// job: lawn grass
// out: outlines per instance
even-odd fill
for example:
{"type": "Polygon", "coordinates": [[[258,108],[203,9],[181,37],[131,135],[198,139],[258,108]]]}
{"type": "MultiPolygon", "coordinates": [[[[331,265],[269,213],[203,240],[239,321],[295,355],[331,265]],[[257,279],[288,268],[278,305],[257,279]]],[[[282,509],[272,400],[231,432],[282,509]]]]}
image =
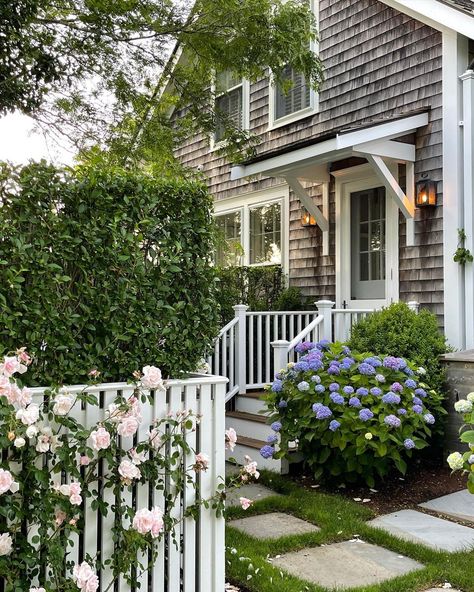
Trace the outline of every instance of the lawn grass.
{"type": "Polygon", "coordinates": [[[283,536],[277,540],[256,540],[233,528],[228,523],[226,539],[227,578],[241,584],[253,592],[329,592],[328,589],[295,578],[272,566],[267,558],[304,548],[348,540],[359,534],[364,541],[376,544],[416,560],[425,565],[424,569],[376,585],[352,588],[350,592],[420,592],[449,581],[454,588],[458,588],[464,592],[474,592],[474,551],[454,554],[439,552],[420,545],[403,541],[383,531],[367,526],[365,522],[374,516],[369,508],[338,495],[325,494],[307,490],[274,473],[262,471],[259,482],[284,495],[271,497],[255,502],[246,512],[235,506],[227,510],[228,519],[278,511],[288,513],[316,524],[322,529],[318,532],[294,536],[283,536]]]}

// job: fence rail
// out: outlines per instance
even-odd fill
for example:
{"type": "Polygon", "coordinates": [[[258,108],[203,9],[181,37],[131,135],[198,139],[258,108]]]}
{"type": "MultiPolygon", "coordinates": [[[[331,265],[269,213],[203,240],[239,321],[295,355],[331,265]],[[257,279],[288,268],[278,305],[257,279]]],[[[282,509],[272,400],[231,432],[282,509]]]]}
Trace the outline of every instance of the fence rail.
{"type": "MultiPolygon", "coordinates": [[[[225,555],[224,520],[215,516],[214,510],[200,507],[198,520],[186,518],[180,522],[173,533],[166,533],[159,544],[158,561],[148,568],[148,555],[136,557],[146,568],[142,571],[137,568],[134,580],[142,585],[139,590],[149,592],[223,592],[225,581],[225,555]]],[[[195,431],[189,430],[184,436],[191,447],[207,454],[211,460],[209,470],[199,474],[199,496],[206,498],[213,494],[225,473],[225,394],[227,379],[214,376],[196,376],[186,380],[172,380],[167,382],[166,391],[157,393],[152,404],[142,404],[143,419],[137,435],[138,441],[145,440],[154,419],[164,419],[171,413],[187,409],[203,415],[195,431]]],[[[85,528],[83,534],[74,536],[69,558],[78,564],[84,560],[85,552],[105,560],[115,552],[112,531],[116,516],[111,509],[105,517],[91,507],[90,497],[83,502],[85,528]]],[[[193,483],[186,483],[184,475],[182,484],[166,481],[165,490],[157,489],[152,482],[139,483],[122,491],[122,500],[135,510],[156,505],[166,511],[166,497],[181,485],[183,493],[172,508],[175,518],[183,518],[186,509],[196,503],[196,489],[193,483]]],[[[75,405],[70,414],[84,426],[92,426],[102,419],[108,406],[119,395],[132,394],[132,387],[126,383],[112,383],[86,387],[82,385],[66,387],[68,393],[88,392],[98,394],[99,406],[75,405]]],[[[115,592],[134,592],[138,590],[137,584],[129,586],[123,577],[113,586],[113,574],[106,568],[99,573],[100,583],[99,592],[104,592],[109,588],[115,592]]],[[[111,505],[117,503],[112,490],[108,488],[100,492],[101,498],[111,505]]],[[[132,448],[136,442],[133,437],[122,437],[121,444],[124,449],[132,448]]],[[[181,456],[178,461],[184,468],[194,464],[194,458],[181,456]]],[[[32,393],[37,402],[46,396],[44,389],[34,388],[32,393]]],[[[101,474],[106,476],[108,468],[102,460],[101,474]]],[[[64,475],[63,482],[69,482],[69,475],[64,475]]],[[[168,449],[165,453],[171,455],[176,451],[168,449]]],[[[31,530],[30,538],[36,534],[31,530]]]]}

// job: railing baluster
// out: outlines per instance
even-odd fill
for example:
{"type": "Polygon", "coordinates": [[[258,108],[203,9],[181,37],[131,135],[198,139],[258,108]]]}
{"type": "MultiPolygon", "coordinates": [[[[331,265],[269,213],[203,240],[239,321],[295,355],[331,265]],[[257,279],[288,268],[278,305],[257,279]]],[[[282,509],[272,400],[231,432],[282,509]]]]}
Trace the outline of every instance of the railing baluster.
{"type": "Polygon", "coordinates": [[[254,315],[250,315],[249,318],[249,340],[248,338],[249,350],[248,364],[249,368],[249,384],[252,385],[254,384],[254,361],[255,363],[254,354],[254,315]]]}
{"type": "Polygon", "coordinates": [[[259,314],[257,324],[257,381],[260,385],[263,382],[262,377],[263,360],[262,359],[262,316],[259,314]]]}
{"type": "Polygon", "coordinates": [[[234,349],[235,331],[234,326],[231,326],[229,333],[229,366],[228,379],[229,377],[228,391],[232,390],[235,386],[235,347],[234,349]]]}
{"type": "Polygon", "coordinates": [[[270,344],[271,340],[270,329],[271,325],[270,324],[270,315],[266,315],[265,339],[265,371],[264,382],[266,383],[270,382],[271,378],[270,369],[270,344]]]}

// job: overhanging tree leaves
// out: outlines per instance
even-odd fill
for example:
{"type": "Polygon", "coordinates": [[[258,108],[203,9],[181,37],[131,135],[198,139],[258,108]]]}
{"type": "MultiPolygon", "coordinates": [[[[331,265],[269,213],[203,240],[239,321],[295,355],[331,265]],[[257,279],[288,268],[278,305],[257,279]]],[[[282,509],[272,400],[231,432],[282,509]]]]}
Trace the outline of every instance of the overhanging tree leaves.
{"type": "MultiPolygon", "coordinates": [[[[277,82],[283,80],[283,71],[287,63],[303,73],[315,89],[321,78],[320,61],[310,48],[310,43],[315,37],[315,22],[306,0],[113,0],[22,0],[3,4],[0,34],[0,113],[17,109],[33,113],[39,121],[58,134],[67,134],[80,148],[107,147],[118,159],[153,160],[170,154],[174,142],[184,134],[213,131],[216,123],[212,93],[213,72],[229,69],[239,76],[254,80],[271,72],[277,82]],[[170,125],[170,109],[184,109],[178,125],[170,125]],[[173,55],[181,58],[178,63],[169,57],[173,46],[178,48],[173,55]],[[163,85],[173,92],[163,92],[163,85]]],[[[227,133],[231,144],[242,147],[248,138],[233,128],[227,133]]]]}

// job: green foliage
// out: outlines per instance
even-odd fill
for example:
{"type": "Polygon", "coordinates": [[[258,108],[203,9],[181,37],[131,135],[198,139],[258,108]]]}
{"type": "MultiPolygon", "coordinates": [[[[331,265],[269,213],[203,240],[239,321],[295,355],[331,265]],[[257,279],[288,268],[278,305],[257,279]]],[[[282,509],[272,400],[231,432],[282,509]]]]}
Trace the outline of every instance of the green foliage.
{"type": "Polygon", "coordinates": [[[458,246],[453,258],[453,260],[461,265],[465,265],[467,263],[473,262],[474,258],[472,254],[469,249],[466,249],[464,245],[467,238],[467,236],[464,229],[458,229],[458,246]]]}
{"type": "Polygon", "coordinates": [[[283,311],[298,310],[307,310],[314,307],[308,302],[308,298],[304,297],[300,289],[294,286],[290,286],[283,290],[280,294],[276,303],[275,309],[283,311]]]}
{"type": "Polygon", "coordinates": [[[27,343],[36,359],[30,373],[33,384],[57,383],[66,384],[81,383],[90,368],[99,368],[105,380],[123,380],[143,365],[151,363],[161,367],[166,377],[194,370],[216,333],[218,316],[215,304],[215,278],[209,255],[214,247],[214,226],[211,213],[212,201],[202,184],[180,180],[161,180],[120,170],[100,170],[60,171],[41,162],[17,170],[3,165],[0,192],[3,213],[0,222],[0,354],[27,343]]]}
{"type": "Polygon", "coordinates": [[[467,486],[470,493],[474,495],[474,391],[467,394],[466,399],[461,399],[454,404],[455,409],[462,417],[463,421],[463,425],[460,431],[460,442],[464,444],[463,449],[463,453],[457,451],[450,454],[447,458],[448,464],[452,470],[463,470],[467,475],[467,486]]]}
{"type": "Polygon", "coordinates": [[[414,453],[428,446],[432,432],[432,424],[443,415],[442,398],[436,391],[430,389],[416,373],[416,365],[401,358],[389,357],[383,359],[353,353],[341,343],[329,344],[303,343],[299,352],[307,351],[296,364],[290,364],[278,374],[266,398],[271,413],[271,422],[281,422],[281,426],[271,423],[280,438],[279,449],[274,455],[278,458],[290,456],[296,442],[305,462],[317,479],[344,482],[364,481],[370,486],[374,486],[376,479],[385,478],[395,469],[404,474],[414,453]]]}
{"type": "Polygon", "coordinates": [[[439,361],[439,356],[447,351],[446,340],[439,330],[436,316],[425,309],[421,309],[418,314],[410,309],[405,303],[399,302],[391,305],[366,317],[353,326],[349,345],[352,350],[359,352],[371,352],[377,355],[392,355],[405,357],[426,369],[426,382],[436,389],[441,391],[444,386],[444,373],[439,361]]]}

